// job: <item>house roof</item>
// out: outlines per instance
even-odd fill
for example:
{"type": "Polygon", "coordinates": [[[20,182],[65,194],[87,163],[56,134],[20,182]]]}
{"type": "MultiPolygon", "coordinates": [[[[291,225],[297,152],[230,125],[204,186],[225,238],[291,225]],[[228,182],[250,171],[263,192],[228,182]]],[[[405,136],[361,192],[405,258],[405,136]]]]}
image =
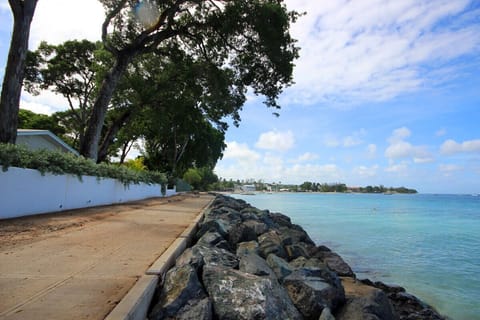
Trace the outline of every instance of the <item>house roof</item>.
{"type": "Polygon", "coordinates": [[[79,155],[79,153],[74,149],[57,136],[48,130],[25,129],[18,129],[17,132],[17,136],[22,136],[26,137],[31,136],[39,136],[52,144],[57,146],[64,151],[70,152],[74,154],[79,155]]]}

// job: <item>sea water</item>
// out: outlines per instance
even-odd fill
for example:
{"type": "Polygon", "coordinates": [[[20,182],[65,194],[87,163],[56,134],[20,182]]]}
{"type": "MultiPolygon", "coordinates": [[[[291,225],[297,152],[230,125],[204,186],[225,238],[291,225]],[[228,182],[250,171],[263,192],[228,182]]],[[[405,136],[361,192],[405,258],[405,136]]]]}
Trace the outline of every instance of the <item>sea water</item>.
{"type": "Polygon", "coordinates": [[[253,206],[288,215],[294,223],[301,225],[318,245],[323,244],[340,254],[352,268],[359,278],[366,278],[403,286],[410,292],[436,308],[440,313],[456,320],[480,319],[480,195],[435,195],[419,194],[413,195],[349,194],[287,193],[274,194],[234,195],[245,200],[253,206]]]}

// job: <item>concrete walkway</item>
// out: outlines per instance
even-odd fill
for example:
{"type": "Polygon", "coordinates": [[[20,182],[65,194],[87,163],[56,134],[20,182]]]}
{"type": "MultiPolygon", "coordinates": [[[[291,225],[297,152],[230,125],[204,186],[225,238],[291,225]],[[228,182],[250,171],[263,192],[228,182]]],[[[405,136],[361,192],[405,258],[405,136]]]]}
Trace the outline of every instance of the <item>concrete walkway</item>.
{"type": "MultiPolygon", "coordinates": [[[[0,244],[0,319],[103,319],[122,298],[151,265],[205,208],[214,197],[207,195],[199,196],[184,196],[176,201],[168,201],[160,199],[97,209],[101,217],[58,232],[25,241],[0,244]]],[[[0,221],[0,229],[9,227],[9,221],[0,221]]],[[[92,209],[88,209],[88,215],[92,215],[92,209]]],[[[81,216],[81,212],[76,211],[75,215],[81,216]]]]}

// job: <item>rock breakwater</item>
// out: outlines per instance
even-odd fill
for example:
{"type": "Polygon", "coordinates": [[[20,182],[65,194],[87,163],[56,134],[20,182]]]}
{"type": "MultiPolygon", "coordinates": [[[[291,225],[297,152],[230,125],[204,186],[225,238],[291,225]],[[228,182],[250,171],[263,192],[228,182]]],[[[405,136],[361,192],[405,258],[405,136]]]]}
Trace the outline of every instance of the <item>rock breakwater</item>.
{"type": "Polygon", "coordinates": [[[288,216],[254,208],[242,200],[218,195],[200,225],[192,246],[179,256],[174,267],[169,270],[162,281],[152,302],[148,319],[300,319],[330,320],[363,319],[427,319],[436,320],[445,319],[434,310],[401,287],[368,280],[357,280],[350,266],[337,254],[324,246],[317,246],[300,226],[293,224],[288,216]]]}

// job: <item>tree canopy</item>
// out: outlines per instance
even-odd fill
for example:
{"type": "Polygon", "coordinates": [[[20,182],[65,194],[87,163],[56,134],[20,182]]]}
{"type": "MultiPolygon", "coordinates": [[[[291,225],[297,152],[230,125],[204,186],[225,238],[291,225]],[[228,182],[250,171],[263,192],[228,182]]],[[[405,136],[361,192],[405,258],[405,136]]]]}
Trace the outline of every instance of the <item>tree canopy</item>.
{"type": "MultiPolygon", "coordinates": [[[[93,159],[97,158],[102,129],[113,94],[125,72],[136,57],[146,53],[151,53],[164,58],[170,57],[173,47],[181,51],[193,61],[208,61],[211,67],[218,70],[227,70],[231,73],[238,91],[244,94],[249,86],[255,93],[265,96],[266,106],[279,107],[276,101],[283,88],[292,83],[293,60],[298,56],[298,49],[288,31],[290,23],[297,18],[298,14],[287,10],[282,1],[260,0],[208,1],[189,1],[185,0],[161,1],[101,0],[106,12],[106,18],[102,26],[102,41],[105,47],[114,57],[114,64],[102,81],[89,120],[84,141],[80,149],[82,154],[93,159]]],[[[238,121],[238,114],[233,111],[231,115],[238,121]]]]}

